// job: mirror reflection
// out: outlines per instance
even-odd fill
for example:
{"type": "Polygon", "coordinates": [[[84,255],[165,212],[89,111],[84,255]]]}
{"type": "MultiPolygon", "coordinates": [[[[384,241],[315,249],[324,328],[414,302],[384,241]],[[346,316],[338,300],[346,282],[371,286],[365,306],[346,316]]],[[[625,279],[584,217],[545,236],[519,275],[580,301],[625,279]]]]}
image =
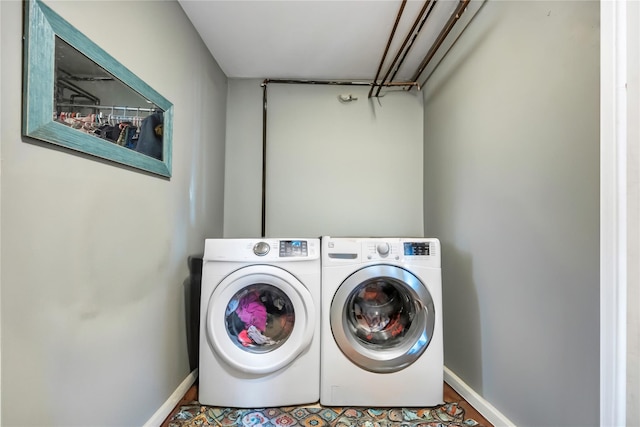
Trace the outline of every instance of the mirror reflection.
{"type": "Polygon", "coordinates": [[[163,160],[164,111],[132,89],[56,35],[55,40],[55,71],[53,120],[97,138],[103,139],[127,149],[133,150],[159,160],[163,160]]]}

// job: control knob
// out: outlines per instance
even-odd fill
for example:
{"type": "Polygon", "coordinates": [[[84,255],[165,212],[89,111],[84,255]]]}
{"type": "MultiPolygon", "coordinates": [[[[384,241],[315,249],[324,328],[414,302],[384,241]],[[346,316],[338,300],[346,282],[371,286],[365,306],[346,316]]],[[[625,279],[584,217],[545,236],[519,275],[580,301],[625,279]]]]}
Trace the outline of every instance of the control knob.
{"type": "Polygon", "coordinates": [[[270,250],[270,247],[268,243],[261,241],[254,245],[253,250],[255,255],[259,256],[263,256],[267,254],[270,250]]]}
{"type": "Polygon", "coordinates": [[[379,254],[384,257],[388,255],[390,251],[390,247],[388,243],[384,242],[382,243],[377,244],[376,249],[379,254]]]}

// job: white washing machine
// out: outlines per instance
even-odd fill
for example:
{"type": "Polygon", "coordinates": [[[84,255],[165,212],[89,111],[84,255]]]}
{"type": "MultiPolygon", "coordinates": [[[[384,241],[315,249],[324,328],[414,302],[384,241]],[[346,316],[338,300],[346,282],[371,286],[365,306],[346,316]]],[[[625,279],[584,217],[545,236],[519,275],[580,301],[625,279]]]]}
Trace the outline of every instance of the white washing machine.
{"type": "Polygon", "coordinates": [[[414,406],[433,406],[443,403],[443,349],[440,252],[439,240],[431,238],[340,238],[322,237],[322,281],[321,404],[329,406],[403,407],[414,406]]]}
{"type": "Polygon", "coordinates": [[[255,408],[313,403],[319,400],[321,267],[320,252],[320,239],[206,239],[202,274],[199,370],[199,402],[206,405],[229,407],[255,408]]]}

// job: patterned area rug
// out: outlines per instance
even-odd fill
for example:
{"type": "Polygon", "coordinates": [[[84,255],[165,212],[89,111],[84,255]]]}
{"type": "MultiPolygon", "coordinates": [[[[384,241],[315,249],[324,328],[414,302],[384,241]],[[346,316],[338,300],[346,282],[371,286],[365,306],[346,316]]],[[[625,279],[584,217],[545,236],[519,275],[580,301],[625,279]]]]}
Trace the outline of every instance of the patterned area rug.
{"type": "Polygon", "coordinates": [[[389,427],[393,426],[404,427],[420,426],[425,427],[461,427],[480,426],[474,419],[465,419],[464,410],[456,403],[449,403],[433,408],[365,408],[343,407],[305,406],[253,409],[244,409],[203,406],[196,401],[188,405],[182,406],[169,422],[169,427],[231,426],[254,427],[287,427],[294,426],[317,427],[323,426],[340,427],[389,427]]]}

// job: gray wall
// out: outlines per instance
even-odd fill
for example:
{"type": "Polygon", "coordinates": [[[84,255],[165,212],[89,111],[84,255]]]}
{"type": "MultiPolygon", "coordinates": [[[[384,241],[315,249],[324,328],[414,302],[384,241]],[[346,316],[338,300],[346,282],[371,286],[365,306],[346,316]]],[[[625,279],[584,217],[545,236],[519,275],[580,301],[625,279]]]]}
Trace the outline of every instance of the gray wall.
{"type": "Polygon", "coordinates": [[[599,2],[594,2],[488,1],[425,87],[425,233],[442,239],[445,364],[507,417],[520,426],[598,425],[599,401],[599,2]]]}
{"type": "Polygon", "coordinates": [[[21,137],[21,68],[22,1],[1,1],[1,144],[2,170],[1,251],[2,425],[117,426],[144,424],[189,374],[184,317],[183,282],[188,276],[187,255],[203,251],[204,238],[222,236],[224,149],[227,81],[176,2],[65,1],[48,3],[62,16],[174,104],[173,178],[166,180],[21,137]]]}
{"type": "Polygon", "coordinates": [[[414,236],[423,236],[422,188],[423,118],[422,97],[415,92],[389,91],[379,99],[367,99],[369,87],[300,85],[274,84],[269,86],[269,95],[267,167],[267,204],[266,227],[268,236],[414,236]],[[337,99],[340,95],[357,97],[357,101],[342,103],[337,99]]]}
{"type": "MultiPolygon", "coordinates": [[[[353,236],[423,236],[422,193],[423,111],[421,95],[415,92],[391,91],[379,99],[367,99],[368,87],[285,84],[270,83],[268,87],[267,150],[266,235],[275,237],[336,235],[353,236]],[[351,94],[359,100],[348,103],[340,103],[337,96],[351,94]]],[[[229,84],[227,134],[227,159],[225,187],[225,237],[247,237],[259,235],[261,231],[262,103],[261,82],[254,80],[231,80],[229,84]]]]}
{"type": "Polygon", "coordinates": [[[262,80],[236,79],[229,79],[227,110],[226,161],[224,204],[224,237],[236,238],[261,236],[262,183],[261,179],[263,134],[262,118],[263,114],[263,91],[261,87],[262,80]]]}

